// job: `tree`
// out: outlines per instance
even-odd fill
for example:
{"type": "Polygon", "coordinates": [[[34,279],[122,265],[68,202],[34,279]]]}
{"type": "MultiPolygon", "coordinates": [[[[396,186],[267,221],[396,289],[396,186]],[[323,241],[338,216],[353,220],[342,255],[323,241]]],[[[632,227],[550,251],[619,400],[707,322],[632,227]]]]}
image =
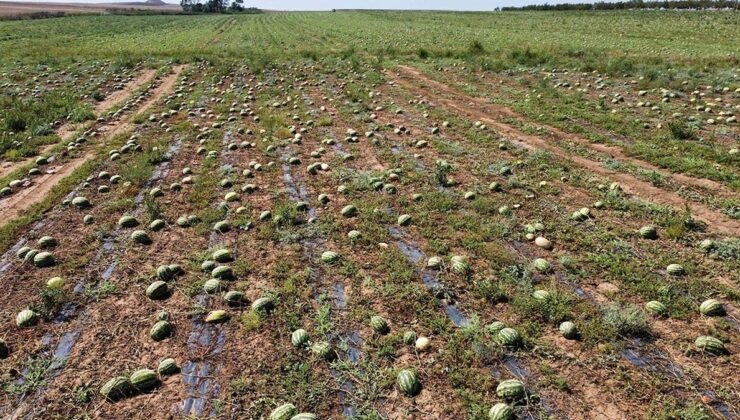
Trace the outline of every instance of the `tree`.
{"type": "Polygon", "coordinates": [[[239,12],[244,10],[243,3],[245,2],[242,0],[233,0],[229,8],[230,10],[235,12],[239,12]]]}

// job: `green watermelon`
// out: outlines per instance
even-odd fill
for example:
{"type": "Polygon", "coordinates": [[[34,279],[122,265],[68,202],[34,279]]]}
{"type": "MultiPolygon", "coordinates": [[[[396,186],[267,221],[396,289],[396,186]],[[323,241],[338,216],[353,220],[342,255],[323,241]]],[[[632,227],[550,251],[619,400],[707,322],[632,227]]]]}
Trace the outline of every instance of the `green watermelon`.
{"type": "Polygon", "coordinates": [[[146,295],[149,299],[156,300],[162,300],[168,298],[170,293],[169,288],[166,282],[159,280],[149,285],[146,290],[146,295]]]}
{"type": "Polygon", "coordinates": [[[496,393],[498,397],[509,401],[518,400],[524,397],[525,393],[525,389],[524,384],[520,381],[515,379],[511,379],[502,381],[496,388],[496,393]]]}
{"type": "Polygon", "coordinates": [[[489,420],[514,420],[514,412],[510,405],[503,403],[498,403],[491,407],[488,414],[489,420]]]}
{"type": "Polygon", "coordinates": [[[171,358],[168,358],[161,361],[158,366],[158,371],[160,375],[171,375],[176,373],[180,371],[180,369],[177,364],[175,360],[171,358]]]}
{"type": "Polygon", "coordinates": [[[519,345],[521,341],[521,338],[518,332],[514,328],[505,327],[498,332],[497,336],[498,342],[505,346],[515,347],[519,345]]]}
{"type": "Polygon", "coordinates": [[[155,388],[159,382],[157,375],[153,370],[147,369],[141,369],[132,373],[129,379],[131,384],[133,388],[140,392],[147,392],[155,388]]]}
{"type": "Polygon", "coordinates": [[[292,416],[296,414],[298,410],[294,405],[290,403],[286,403],[274,409],[271,413],[269,417],[270,420],[290,420],[292,416]]]}
{"type": "Polygon", "coordinates": [[[309,341],[309,336],[308,332],[304,329],[297,329],[292,333],[291,337],[291,341],[294,346],[297,347],[303,346],[305,344],[309,341]]]}
{"type": "Polygon", "coordinates": [[[150,330],[150,337],[155,341],[161,341],[169,337],[172,333],[173,327],[169,321],[163,320],[155,323],[150,330]]]}
{"type": "Polygon", "coordinates": [[[695,344],[696,348],[702,351],[713,354],[723,354],[728,353],[722,341],[714,337],[710,336],[700,336],[695,340],[695,344]]]}
{"type": "Polygon", "coordinates": [[[27,328],[32,327],[38,324],[39,320],[39,316],[33,311],[29,309],[26,309],[19,312],[16,317],[16,325],[20,328],[27,328]]]}
{"type": "Polygon", "coordinates": [[[723,305],[718,301],[714,299],[708,299],[701,303],[700,308],[699,306],[700,311],[703,315],[712,316],[719,316],[724,315],[725,311],[723,305]]]}
{"type": "Polygon", "coordinates": [[[413,396],[417,394],[420,390],[421,386],[416,375],[413,371],[406,369],[400,371],[397,377],[397,384],[400,391],[409,396],[413,396]]]}
{"type": "Polygon", "coordinates": [[[133,387],[129,378],[121,376],[112,378],[101,387],[100,392],[103,397],[111,401],[116,401],[123,398],[132,392],[133,387]]]}
{"type": "Polygon", "coordinates": [[[380,334],[384,334],[389,331],[389,327],[386,321],[382,317],[378,316],[373,316],[370,321],[370,325],[372,329],[376,332],[380,334]]]}

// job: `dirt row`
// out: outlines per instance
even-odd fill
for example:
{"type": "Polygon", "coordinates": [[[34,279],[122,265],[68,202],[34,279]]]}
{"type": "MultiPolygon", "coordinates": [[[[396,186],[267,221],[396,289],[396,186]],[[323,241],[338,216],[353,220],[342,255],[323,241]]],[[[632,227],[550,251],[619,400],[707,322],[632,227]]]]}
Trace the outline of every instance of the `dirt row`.
{"type": "MultiPolygon", "coordinates": [[[[16,218],[27,209],[44,200],[47,194],[60,182],[89,160],[94,157],[94,153],[88,152],[80,156],[70,159],[61,164],[55,164],[49,168],[29,186],[17,193],[0,201],[0,223],[6,223],[16,218]]],[[[142,103],[133,111],[127,114],[122,118],[110,121],[96,129],[103,135],[96,140],[99,145],[104,145],[106,141],[129,130],[133,127],[132,122],[136,115],[147,111],[164,96],[170,92],[184,66],[175,66],[171,74],[167,75],[151,93],[148,99],[142,103]]],[[[151,80],[152,72],[146,72],[135,84],[143,85],[147,80],[151,80]]]]}
{"type": "MultiPolygon", "coordinates": [[[[400,67],[402,71],[392,80],[420,97],[425,98],[432,104],[437,103],[468,117],[483,122],[514,143],[527,149],[548,151],[559,158],[569,161],[594,173],[608,177],[620,183],[625,190],[646,200],[680,209],[688,205],[695,216],[708,224],[709,228],[714,232],[740,236],[740,222],[697,202],[689,202],[675,194],[661,189],[638,179],[631,175],[607,169],[599,163],[579,156],[573,156],[552,144],[544,137],[530,135],[502,121],[502,117],[521,118],[506,108],[490,104],[480,99],[466,95],[448,86],[433,80],[408,67],[400,67]],[[435,94],[429,87],[444,93],[444,97],[435,94]]],[[[731,197],[731,192],[709,180],[695,180],[695,185],[714,189],[731,197]]],[[[564,139],[578,139],[572,135],[563,133],[553,128],[547,129],[564,139]]],[[[593,147],[592,143],[582,138],[584,144],[593,147]]],[[[684,175],[683,178],[694,179],[684,175]]]]}

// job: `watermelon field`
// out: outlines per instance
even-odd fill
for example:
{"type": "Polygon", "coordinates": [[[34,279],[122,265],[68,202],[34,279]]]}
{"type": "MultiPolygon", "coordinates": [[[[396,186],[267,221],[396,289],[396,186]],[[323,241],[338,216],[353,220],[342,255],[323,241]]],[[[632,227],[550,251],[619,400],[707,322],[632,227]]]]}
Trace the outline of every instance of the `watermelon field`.
{"type": "Polygon", "coordinates": [[[729,11],[496,12],[484,13],[340,11],[203,16],[79,16],[0,23],[0,417],[11,419],[535,419],[740,419],[740,58],[740,13],[729,11]]]}

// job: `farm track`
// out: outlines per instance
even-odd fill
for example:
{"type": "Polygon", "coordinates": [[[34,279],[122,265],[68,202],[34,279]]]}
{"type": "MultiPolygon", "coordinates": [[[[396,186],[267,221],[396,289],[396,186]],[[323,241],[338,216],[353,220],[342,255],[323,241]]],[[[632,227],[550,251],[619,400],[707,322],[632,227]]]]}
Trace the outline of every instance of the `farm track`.
{"type": "MultiPolygon", "coordinates": [[[[126,85],[124,89],[114,91],[103,100],[95,105],[94,110],[95,115],[99,116],[121,104],[124,101],[133,93],[152,80],[156,74],[156,70],[150,69],[144,71],[136,78],[126,85]]],[[[61,142],[65,142],[71,140],[72,136],[85,126],[82,124],[76,124],[71,122],[67,122],[55,130],[55,134],[59,137],[61,142]]],[[[0,166],[0,178],[28,165],[35,160],[35,156],[21,161],[11,162],[3,162],[0,166]]],[[[42,146],[38,153],[38,156],[43,156],[57,146],[59,143],[42,146]]]]}
{"type": "MultiPolygon", "coordinates": [[[[54,187],[86,162],[96,156],[91,151],[82,156],[74,158],[66,162],[53,171],[49,171],[40,177],[35,179],[33,184],[14,194],[4,200],[0,201],[0,224],[4,224],[14,219],[25,210],[42,201],[54,187]]],[[[111,122],[97,129],[102,133],[102,138],[97,141],[101,144],[106,140],[131,130],[133,126],[132,122],[136,115],[149,110],[164,96],[172,90],[173,86],[184,66],[178,66],[173,69],[173,73],[165,77],[160,85],[154,89],[150,97],[137,108],[123,118],[111,122]]]]}
{"type": "MultiPolygon", "coordinates": [[[[480,120],[517,145],[532,150],[545,150],[562,159],[569,161],[594,173],[611,178],[620,183],[626,191],[635,194],[645,200],[671,206],[681,211],[688,204],[694,216],[708,224],[709,229],[715,232],[740,236],[740,222],[699,203],[694,202],[690,203],[678,196],[640,180],[631,175],[607,169],[599,163],[586,158],[571,155],[542,137],[530,135],[500,120],[504,118],[519,117],[511,111],[504,108],[492,105],[481,99],[466,95],[446,85],[435,81],[408,67],[400,66],[399,77],[392,77],[397,83],[420,97],[429,98],[432,104],[436,102],[467,117],[480,120]],[[434,89],[442,92],[448,97],[442,97],[434,93],[434,89]]],[[[684,177],[694,179],[707,187],[714,184],[713,181],[684,177]]],[[[563,133],[569,138],[574,136],[563,133]]]]}

